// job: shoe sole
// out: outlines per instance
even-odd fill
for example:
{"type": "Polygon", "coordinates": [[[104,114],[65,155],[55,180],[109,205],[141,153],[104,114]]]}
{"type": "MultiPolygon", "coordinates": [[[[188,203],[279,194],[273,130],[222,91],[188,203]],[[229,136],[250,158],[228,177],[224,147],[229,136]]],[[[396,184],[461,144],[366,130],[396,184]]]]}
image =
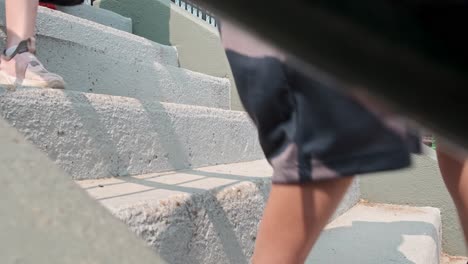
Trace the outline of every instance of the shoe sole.
{"type": "Polygon", "coordinates": [[[36,80],[32,80],[26,79],[20,80],[16,78],[7,75],[3,72],[0,71],[0,86],[2,86],[8,89],[15,89],[22,86],[29,87],[43,88],[45,89],[49,88],[50,89],[64,89],[66,84],[62,82],[58,80],[54,80],[49,82],[36,80]]]}

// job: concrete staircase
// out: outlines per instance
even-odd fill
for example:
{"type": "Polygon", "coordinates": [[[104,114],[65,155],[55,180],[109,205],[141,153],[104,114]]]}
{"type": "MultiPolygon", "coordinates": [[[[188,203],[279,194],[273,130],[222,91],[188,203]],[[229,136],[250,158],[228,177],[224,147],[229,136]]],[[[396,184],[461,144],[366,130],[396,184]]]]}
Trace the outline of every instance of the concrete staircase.
{"type": "MultiPolygon", "coordinates": [[[[57,72],[63,76],[67,83],[67,90],[124,96],[142,99],[229,109],[230,101],[230,85],[227,79],[217,78],[186,70],[178,67],[177,52],[175,48],[158,44],[132,34],[60,12],[41,8],[38,19],[38,56],[50,71],[57,72]]],[[[3,31],[0,35],[0,42],[4,43],[5,36],[3,31]]],[[[0,5],[0,14],[4,14],[4,5],[0,5]]]]}
{"type": "MultiPolygon", "coordinates": [[[[256,132],[245,113],[230,110],[230,85],[228,80],[209,76],[179,68],[176,49],[149,41],[131,34],[55,11],[41,9],[39,16],[39,56],[49,69],[62,75],[68,83],[68,89],[63,91],[22,88],[12,91],[0,88],[0,114],[72,177],[86,191],[125,223],[170,263],[248,263],[253,250],[258,224],[269,193],[271,168],[262,156],[256,137],[256,132]]],[[[440,263],[441,257],[440,235],[441,229],[440,212],[433,208],[418,208],[360,203],[359,182],[356,180],[309,259],[310,263],[440,263]]]]}
{"type": "Polygon", "coordinates": [[[245,114],[241,112],[195,106],[154,101],[146,101],[133,98],[79,92],[32,89],[24,88],[14,92],[0,91],[0,110],[3,116],[24,134],[53,160],[75,179],[101,178],[115,176],[126,176],[227,163],[254,160],[262,157],[256,138],[256,132],[245,114]]]}
{"type": "MultiPolygon", "coordinates": [[[[247,263],[252,254],[258,226],[268,195],[270,186],[269,177],[273,171],[265,160],[250,162],[229,164],[175,172],[143,175],[132,177],[128,177],[82,181],[78,182],[94,198],[99,201],[115,215],[126,223],[150,245],[158,250],[162,257],[170,263],[247,263]]],[[[345,212],[358,202],[359,186],[357,181],[351,189],[336,214],[339,215],[345,212]]]]}

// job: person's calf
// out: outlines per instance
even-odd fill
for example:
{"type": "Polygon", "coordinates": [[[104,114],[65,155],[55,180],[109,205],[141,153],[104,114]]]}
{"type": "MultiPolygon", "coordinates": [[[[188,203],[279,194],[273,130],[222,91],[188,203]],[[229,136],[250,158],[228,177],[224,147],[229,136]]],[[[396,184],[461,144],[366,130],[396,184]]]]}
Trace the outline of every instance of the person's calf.
{"type": "Polygon", "coordinates": [[[354,177],[347,177],[340,179],[325,181],[302,185],[297,185],[293,184],[289,185],[273,184],[269,199],[265,210],[258,234],[252,263],[257,264],[266,264],[303,263],[307,257],[313,245],[318,238],[322,230],[336,209],[351,183],[354,177]]]}
{"type": "Polygon", "coordinates": [[[440,170],[447,188],[456,206],[458,213],[464,232],[466,242],[468,247],[468,158],[453,154],[453,153],[449,148],[442,146],[438,146],[437,154],[440,170]]]}

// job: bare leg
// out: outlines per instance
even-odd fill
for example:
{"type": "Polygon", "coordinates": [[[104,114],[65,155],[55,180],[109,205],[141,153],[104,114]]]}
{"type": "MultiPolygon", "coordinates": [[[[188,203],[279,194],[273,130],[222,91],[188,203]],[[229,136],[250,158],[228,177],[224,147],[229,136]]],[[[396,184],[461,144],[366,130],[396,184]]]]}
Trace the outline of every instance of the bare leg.
{"type": "Polygon", "coordinates": [[[337,180],[333,180],[304,185],[273,185],[260,227],[254,253],[253,260],[254,264],[287,264],[303,263],[328,220],[335,211],[346,191],[352,182],[352,176],[337,180]]]}
{"type": "Polygon", "coordinates": [[[450,150],[443,146],[438,146],[437,152],[440,169],[445,183],[457,208],[459,217],[463,228],[466,241],[468,244],[468,159],[459,158],[454,156],[450,150]]]}
{"type": "Polygon", "coordinates": [[[7,48],[12,46],[17,45],[23,40],[33,37],[35,32],[35,27],[38,5],[39,0],[6,0],[5,3],[6,16],[7,32],[7,48]]]}

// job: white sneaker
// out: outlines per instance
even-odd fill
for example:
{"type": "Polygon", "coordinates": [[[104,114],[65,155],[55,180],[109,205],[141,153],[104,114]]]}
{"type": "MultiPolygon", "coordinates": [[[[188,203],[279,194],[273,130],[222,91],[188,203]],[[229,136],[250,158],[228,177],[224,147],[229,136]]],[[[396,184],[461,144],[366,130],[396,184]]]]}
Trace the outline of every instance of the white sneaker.
{"type": "Polygon", "coordinates": [[[64,89],[65,83],[62,77],[54,73],[48,72],[35,55],[34,39],[30,39],[21,42],[11,56],[6,56],[5,53],[1,56],[0,63],[0,85],[6,86],[9,88],[14,88],[18,86],[23,86],[45,88],[64,89]]]}

